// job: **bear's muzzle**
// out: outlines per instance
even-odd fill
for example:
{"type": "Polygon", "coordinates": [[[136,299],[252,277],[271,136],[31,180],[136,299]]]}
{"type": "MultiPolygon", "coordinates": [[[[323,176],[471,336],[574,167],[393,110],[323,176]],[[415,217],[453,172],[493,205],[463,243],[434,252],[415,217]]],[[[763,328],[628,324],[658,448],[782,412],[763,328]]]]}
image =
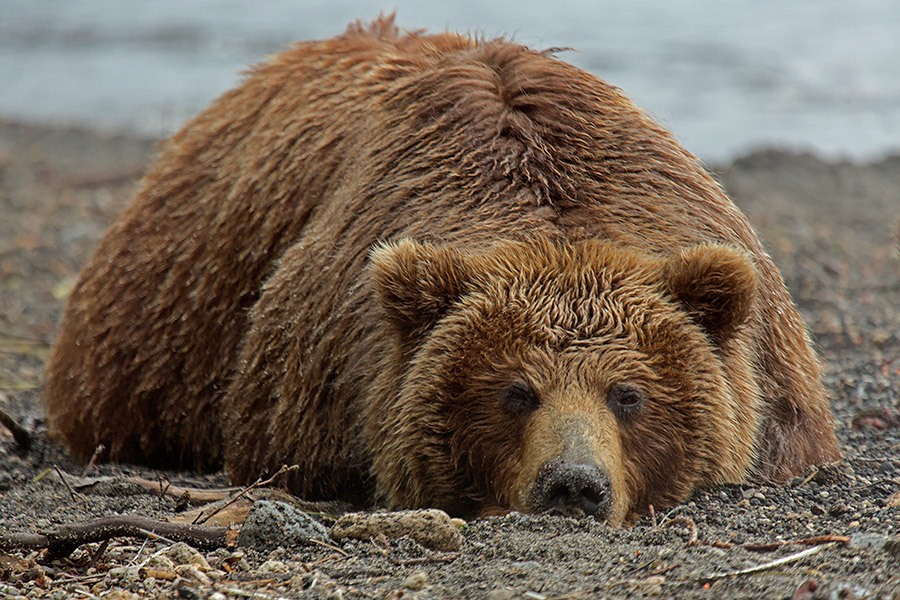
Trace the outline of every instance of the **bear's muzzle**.
{"type": "Polygon", "coordinates": [[[532,503],[536,511],[559,510],[566,513],[570,512],[581,513],[603,519],[607,518],[612,502],[611,481],[609,475],[599,465],[564,461],[557,461],[543,465],[532,490],[532,503]]]}

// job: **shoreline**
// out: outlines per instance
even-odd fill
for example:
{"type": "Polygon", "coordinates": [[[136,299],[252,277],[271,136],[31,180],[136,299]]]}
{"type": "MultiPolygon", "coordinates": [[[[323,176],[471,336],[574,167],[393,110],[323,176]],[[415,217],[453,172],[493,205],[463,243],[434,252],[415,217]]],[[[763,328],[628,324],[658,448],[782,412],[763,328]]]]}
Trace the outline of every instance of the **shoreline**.
{"type": "MultiPolygon", "coordinates": [[[[793,155],[808,155],[823,163],[837,165],[867,166],[874,165],[900,158],[900,142],[895,148],[886,148],[859,156],[840,153],[831,153],[817,148],[811,144],[791,144],[761,141],[749,145],[725,158],[708,159],[698,156],[698,161],[712,171],[721,171],[742,160],[759,154],[774,153],[793,155]]],[[[180,128],[175,128],[168,135],[155,136],[143,134],[135,129],[110,125],[81,123],[74,121],[35,120],[11,116],[0,112],[0,130],[15,129],[31,131],[33,135],[62,135],[87,136],[105,140],[114,139],[128,140],[153,145],[175,134],[180,128]]],[[[679,141],[678,132],[672,132],[679,141]]]]}

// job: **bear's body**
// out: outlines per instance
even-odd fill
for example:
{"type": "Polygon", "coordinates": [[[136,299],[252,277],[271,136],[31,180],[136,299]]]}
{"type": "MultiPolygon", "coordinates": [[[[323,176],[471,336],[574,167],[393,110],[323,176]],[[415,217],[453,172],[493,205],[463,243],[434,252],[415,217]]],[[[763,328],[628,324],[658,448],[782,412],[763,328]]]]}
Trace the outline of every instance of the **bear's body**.
{"type": "Polygon", "coordinates": [[[300,464],[287,485],[305,497],[377,498],[391,506],[434,506],[462,515],[570,504],[620,523],[628,514],[681,501],[697,486],[752,477],[778,481],[838,454],[818,363],[780,277],[744,217],[690,155],[612,86],[549,56],[503,41],[477,41],[452,34],[399,36],[389,19],[331,40],[301,44],[261,65],[166,144],[134,202],[107,234],[72,294],[48,368],[44,397],[52,426],[84,460],[103,442],[112,460],[211,468],[224,462],[235,483],[245,483],[287,464],[300,464]]]}

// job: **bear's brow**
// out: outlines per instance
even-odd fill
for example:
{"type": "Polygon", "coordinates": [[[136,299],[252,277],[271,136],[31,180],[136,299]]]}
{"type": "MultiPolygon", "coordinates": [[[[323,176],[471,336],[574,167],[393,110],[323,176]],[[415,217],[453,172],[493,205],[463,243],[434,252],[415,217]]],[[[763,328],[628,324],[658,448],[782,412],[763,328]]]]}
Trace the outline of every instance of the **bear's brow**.
{"type": "Polygon", "coordinates": [[[499,301],[497,307],[500,311],[510,313],[505,320],[513,322],[527,323],[537,336],[556,346],[568,344],[576,340],[619,339],[634,339],[634,332],[646,326],[645,315],[649,309],[646,300],[626,294],[620,294],[613,290],[605,290],[592,295],[585,295],[572,291],[542,294],[540,288],[523,289],[512,287],[507,290],[507,297],[499,301]]]}

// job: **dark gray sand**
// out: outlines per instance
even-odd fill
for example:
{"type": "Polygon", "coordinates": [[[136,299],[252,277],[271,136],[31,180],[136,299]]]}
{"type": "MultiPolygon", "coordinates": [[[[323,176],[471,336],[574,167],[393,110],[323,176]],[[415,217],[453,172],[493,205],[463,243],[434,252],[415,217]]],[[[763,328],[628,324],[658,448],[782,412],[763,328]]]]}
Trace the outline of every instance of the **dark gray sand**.
{"type": "MultiPolygon", "coordinates": [[[[197,552],[183,545],[127,537],[83,545],[65,558],[51,559],[41,550],[0,550],[0,597],[337,598],[668,598],[900,598],[900,261],[895,236],[900,215],[900,156],[862,165],[825,162],[811,155],[768,150],[753,153],[717,171],[722,182],[758,229],[809,324],[826,365],[826,385],[833,402],[844,458],[839,464],[812,470],[782,488],[745,484],[700,491],[685,506],[643,518],[632,528],[611,529],[593,520],[518,514],[465,523],[460,550],[432,550],[409,537],[321,542],[267,551],[244,546],[197,552]]],[[[0,123],[0,407],[33,434],[31,448],[20,449],[5,426],[0,425],[0,534],[38,532],[111,514],[133,514],[165,520],[186,507],[183,498],[165,497],[123,485],[69,490],[56,471],[75,482],[85,469],[45,439],[38,400],[41,371],[67,291],[106,227],[130,198],[153,147],[149,141],[77,130],[0,123]]],[[[158,471],[122,465],[100,465],[90,475],[138,475],[150,480],[201,487],[226,486],[224,477],[158,471]]],[[[329,528],[332,510],[315,517],[329,528]]]]}

